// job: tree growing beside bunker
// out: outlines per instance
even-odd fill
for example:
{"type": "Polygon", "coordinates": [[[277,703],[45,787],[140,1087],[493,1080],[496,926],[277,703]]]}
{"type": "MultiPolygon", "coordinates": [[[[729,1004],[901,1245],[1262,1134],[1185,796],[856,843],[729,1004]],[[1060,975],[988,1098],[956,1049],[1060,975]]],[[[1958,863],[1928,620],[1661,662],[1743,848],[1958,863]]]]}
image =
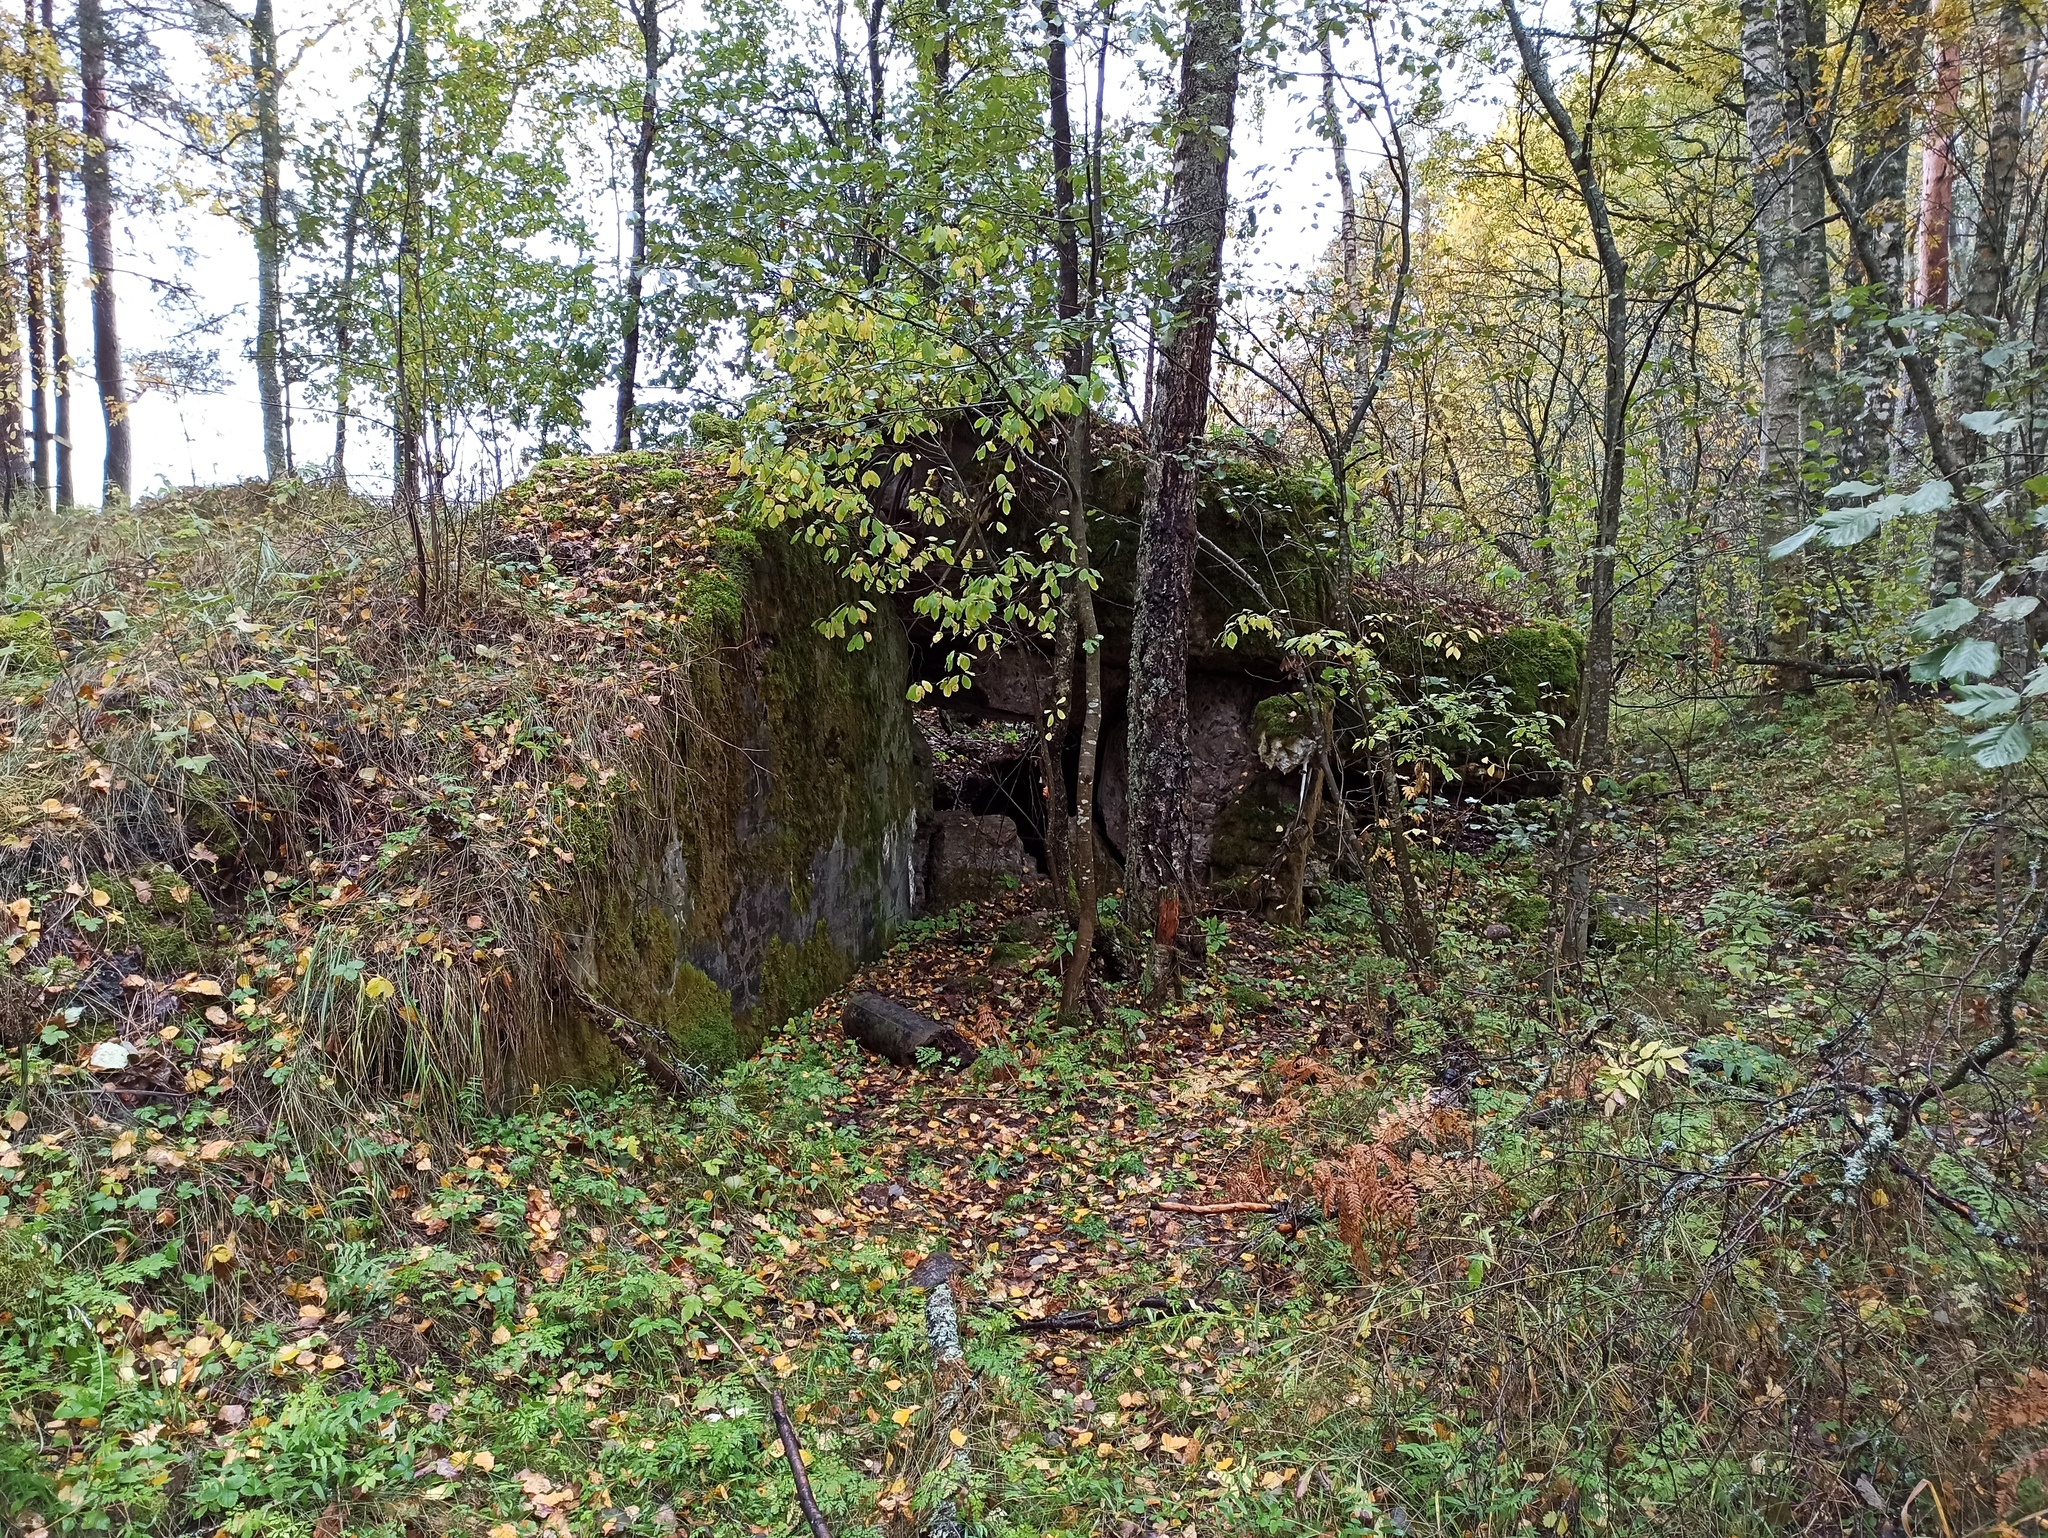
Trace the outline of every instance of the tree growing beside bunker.
{"type": "Polygon", "coordinates": [[[2038,18],[2020,4],[1437,6],[814,5],[805,0],[154,10],[109,0],[0,24],[0,882],[0,1524],[25,1534],[1342,1534],[2035,1534],[2048,1525],[2039,953],[2048,931],[2035,717],[2043,682],[2038,18]],[[154,394],[242,431],[261,480],[155,491],[154,394]],[[99,395],[104,506],[64,493],[65,380],[99,395]],[[232,296],[183,252],[210,243],[251,268],[232,296]]]}

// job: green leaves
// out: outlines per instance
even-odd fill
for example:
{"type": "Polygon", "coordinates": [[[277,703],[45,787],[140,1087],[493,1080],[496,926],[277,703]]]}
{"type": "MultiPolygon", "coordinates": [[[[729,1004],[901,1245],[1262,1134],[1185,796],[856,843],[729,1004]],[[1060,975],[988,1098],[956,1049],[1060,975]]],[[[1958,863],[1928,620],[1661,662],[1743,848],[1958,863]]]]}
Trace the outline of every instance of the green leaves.
{"type": "Polygon", "coordinates": [[[1995,684],[1962,684],[1956,690],[1957,699],[1945,704],[1944,708],[1965,720],[1974,721],[1990,720],[2011,713],[2019,704],[2021,696],[2018,692],[1995,684]]]}
{"type": "Polygon", "coordinates": [[[1968,739],[1973,761],[1984,769],[1997,769],[2011,766],[2025,760],[2031,752],[2031,734],[2029,724],[2021,719],[2015,719],[2002,726],[1976,735],[1968,739]]]}
{"type": "Polygon", "coordinates": [[[2034,670],[2023,693],[1994,684],[1963,684],[1956,687],[1956,700],[1945,703],[1944,708],[1964,721],[1975,723],[1999,722],[1967,739],[1973,761],[1983,769],[2005,768],[2025,760],[2030,755],[2032,740],[2030,724],[2015,715],[2024,698],[2048,692],[2048,666],[2034,670]]]}
{"type": "Polygon", "coordinates": [[[1989,437],[2002,436],[2018,430],[2022,423],[2018,417],[1998,410],[1982,410],[1963,414],[1957,419],[1960,425],[1981,436],[1989,437]]]}
{"type": "Polygon", "coordinates": [[[1968,625],[1981,612],[1976,604],[1965,598],[1958,597],[1922,614],[1915,619],[1910,628],[1914,635],[1923,640],[1932,641],[1968,625]]]}
{"type": "Polygon", "coordinates": [[[1977,638],[1959,640],[1948,646],[1935,648],[1920,655],[1910,664],[1909,675],[1914,682],[1933,683],[1948,679],[1962,679],[1974,676],[1988,676],[1996,672],[2000,659],[1999,646],[1988,640],[1977,638]]]}
{"type": "MultiPolygon", "coordinates": [[[[1789,557],[1817,539],[1831,548],[1846,548],[1863,542],[1887,524],[1903,516],[1941,512],[1954,504],[1954,490],[1946,480],[1927,481],[1910,493],[1893,492],[1854,506],[1831,508],[1807,526],[1770,547],[1768,557],[1775,561],[1789,557]]],[[[1824,494],[1827,498],[1868,495],[1876,489],[1861,481],[1849,481],[1830,486],[1824,494]]]]}

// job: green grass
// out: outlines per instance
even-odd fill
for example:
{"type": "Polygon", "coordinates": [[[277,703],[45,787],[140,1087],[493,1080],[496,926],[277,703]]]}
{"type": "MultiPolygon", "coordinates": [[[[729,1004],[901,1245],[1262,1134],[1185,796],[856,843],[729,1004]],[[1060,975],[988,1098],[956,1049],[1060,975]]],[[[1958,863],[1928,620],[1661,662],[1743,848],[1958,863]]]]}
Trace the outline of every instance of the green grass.
{"type": "MultiPolygon", "coordinates": [[[[358,615],[361,587],[262,507],[242,530],[196,532],[175,584],[109,630],[113,586],[55,594],[10,657],[25,722],[0,764],[26,859],[13,935],[0,1201],[0,1512],[26,1532],[484,1534],[796,1531],[794,1490],[764,1413],[771,1386],[787,1398],[836,1534],[899,1533],[951,1496],[979,1533],[1570,1534],[1869,1532],[1911,1499],[1914,1531],[2026,1529],[2048,1417],[2019,1386],[2041,1363],[2039,1088],[2048,1070],[2029,1012],[2020,1049],[1936,1104],[1896,1149],[1868,1142],[1868,1114],[1979,1039],[2032,849],[2030,782],[1988,782],[1957,759],[1937,710],[1838,691],[1745,711],[1671,706],[1634,716],[1601,857],[1604,913],[1584,980],[1546,988],[1547,803],[1473,813],[1485,836],[1435,820],[1417,860],[1440,951],[1420,976],[1378,954],[1365,891],[1328,886],[1301,932],[1210,921],[1212,959],[1179,1009],[1149,1013],[1116,988],[1103,1034],[1057,1024],[1059,933],[1017,895],[906,927],[897,950],[860,979],[992,1036],[962,1081],[864,1062],[826,1019],[799,1022],[680,1106],[633,1079],[602,1088],[491,1083],[488,1041],[406,1028],[434,1013],[481,1022],[435,956],[453,931],[471,964],[519,932],[488,903],[489,848],[452,865],[405,803],[356,798],[360,894],[232,844],[281,814],[248,690],[319,704],[357,735],[343,761],[398,778],[405,733],[488,753],[536,742],[521,665],[469,663],[378,624],[314,650],[272,610],[314,589],[358,615]],[[942,1244],[954,1254],[973,1386],[945,1424],[911,1269],[942,1244]],[[183,732],[128,722],[124,760],[60,735],[83,664],[180,708],[183,732]],[[237,881],[109,814],[117,777],[228,819],[208,841],[237,881]],[[1348,1233],[1335,1172],[1375,1145],[1431,1178],[1348,1233]],[[188,986],[87,1003],[90,967],[125,940],[188,986]],[[1147,1297],[1169,1305],[1126,1330],[1033,1330],[1068,1307],[1120,1326],[1147,1297]],[[1278,1192],[1284,1211],[1204,1217],[1161,1208],[1278,1192]],[[287,686],[219,683],[225,650],[287,686]],[[93,1069],[117,1010],[128,1066],[93,1069]],[[1436,1143],[1413,1131],[1429,1108],[1457,1114],[1436,1143]],[[62,925],[78,942],[46,955],[35,936],[62,925]],[[953,1489],[954,1431],[972,1473],[953,1489]]],[[[200,509],[93,528],[107,549],[173,550],[200,509]]],[[[514,791],[444,769],[438,796],[486,834],[514,791]]],[[[54,591],[56,560],[17,568],[23,590],[54,591]]]]}

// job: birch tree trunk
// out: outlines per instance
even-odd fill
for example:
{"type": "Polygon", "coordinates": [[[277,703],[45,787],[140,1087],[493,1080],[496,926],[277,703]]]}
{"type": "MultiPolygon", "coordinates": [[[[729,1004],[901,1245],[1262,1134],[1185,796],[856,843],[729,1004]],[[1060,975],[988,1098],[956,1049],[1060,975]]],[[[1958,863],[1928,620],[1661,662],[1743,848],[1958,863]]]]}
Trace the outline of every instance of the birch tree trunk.
{"type": "Polygon", "coordinates": [[[1956,170],[1954,136],[1961,82],[1960,49],[1952,14],[1962,0],[1946,0],[1936,18],[1940,33],[1934,85],[1922,150],[1918,220],[1918,248],[1912,304],[1916,309],[1945,310],[1949,302],[1951,231],[1956,170]]]}
{"type": "Polygon", "coordinates": [[[1197,458],[1206,426],[1228,200],[1228,168],[1244,35],[1239,0],[1188,0],[1179,92],[1173,118],[1174,152],[1168,244],[1168,307],[1157,354],[1157,377],[1147,424],[1147,468],[1142,503],[1130,658],[1126,868],[1129,911],[1152,929],[1142,992],[1153,1000],[1178,991],[1177,941],[1183,916],[1194,895],[1192,841],[1186,806],[1191,772],[1188,737],[1187,641],[1196,535],[1197,458]]]}
{"type": "MultiPolygon", "coordinates": [[[[1806,156],[1788,61],[1783,9],[1800,0],[1741,0],[1742,75],[1755,234],[1761,379],[1756,471],[1762,506],[1760,545],[1768,547],[1804,523],[1799,486],[1809,361],[1796,333],[1808,274],[1800,225],[1806,156]]],[[[1763,613],[1773,634],[1764,638],[1766,653],[1783,653],[1787,648],[1780,636],[1799,627],[1790,594],[1792,572],[1778,566],[1765,567],[1763,613]]]]}
{"type": "Polygon", "coordinates": [[[279,108],[280,84],[273,0],[256,0],[250,23],[250,63],[257,133],[259,183],[255,238],[257,261],[257,324],[255,359],[267,475],[274,481],[290,474],[282,377],[281,296],[282,233],[281,214],[282,138],[279,108]]]}

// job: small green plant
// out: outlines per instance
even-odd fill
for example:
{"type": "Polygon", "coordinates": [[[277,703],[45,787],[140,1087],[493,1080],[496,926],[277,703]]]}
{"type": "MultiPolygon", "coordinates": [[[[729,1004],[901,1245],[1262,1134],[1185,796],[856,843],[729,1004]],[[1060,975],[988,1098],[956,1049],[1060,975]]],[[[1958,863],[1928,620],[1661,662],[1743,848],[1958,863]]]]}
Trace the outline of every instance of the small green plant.
{"type": "Polygon", "coordinates": [[[1596,1073],[1595,1084],[1600,1093],[1603,1113],[1610,1118],[1633,1102],[1640,1101],[1651,1084],[1665,1082],[1670,1076],[1689,1074],[1686,1050],[1668,1042],[1642,1041],[1618,1047],[1603,1044],[1604,1055],[1596,1073]]]}

